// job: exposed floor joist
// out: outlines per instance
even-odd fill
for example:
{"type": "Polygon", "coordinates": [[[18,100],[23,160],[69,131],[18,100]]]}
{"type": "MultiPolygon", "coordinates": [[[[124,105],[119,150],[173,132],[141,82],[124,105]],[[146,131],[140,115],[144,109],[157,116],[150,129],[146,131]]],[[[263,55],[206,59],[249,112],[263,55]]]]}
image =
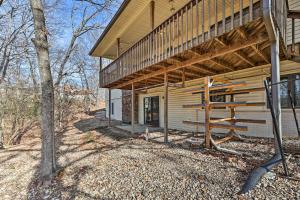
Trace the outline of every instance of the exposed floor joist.
{"type": "Polygon", "coordinates": [[[159,70],[143,76],[121,84],[117,85],[116,88],[122,88],[133,83],[145,80],[146,79],[160,75],[166,73],[173,71],[189,66],[216,58],[222,56],[232,53],[234,53],[234,54],[241,49],[245,48],[264,42],[268,40],[268,36],[265,34],[261,35],[257,35],[252,37],[252,38],[238,42],[234,42],[233,44],[229,45],[227,45],[219,49],[197,56],[194,57],[181,63],[174,64],[164,69],[159,70]]]}

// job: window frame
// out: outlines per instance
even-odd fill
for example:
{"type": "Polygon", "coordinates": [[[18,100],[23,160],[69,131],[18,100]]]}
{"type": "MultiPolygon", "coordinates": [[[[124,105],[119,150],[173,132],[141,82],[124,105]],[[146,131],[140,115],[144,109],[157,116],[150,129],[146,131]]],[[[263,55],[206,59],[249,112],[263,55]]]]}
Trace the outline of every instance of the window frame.
{"type": "MultiPolygon", "coordinates": [[[[222,102],[226,103],[227,101],[226,95],[218,95],[216,96],[210,96],[210,102],[222,102]],[[222,97],[220,98],[224,100],[222,101],[214,101],[219,98],[222,97]]],[[[222,92],[224,92],[227,90],[225,89],[222,89],[218,90],[210,91],[210,94],[222,92]]],[[[202,93],[201,94],[201,100],[202,104],[205,104],[204,92],[202,93]]],[[[217,108],[213,108],[216,109],[226,109],[226,107],[219,107],[217,108]]]]}
{"type": "MultiPolygon", "coordinates": [[[[300,76],[300,73],[294,73],[296,74],[291,74],[281,75],[280,77],[280,81],[282,81],[282,79],[287,79],[287,88],[288,94],[286,95],[289,95],[289,91],[291,91],[291,94],[294,101],[295,107],[295,109],[300,109],[300,102],[297,103],[296,98],[297,93],[296,90],[296,80],[294,80],[298,77],[296,76],[300,76]]],[[[281,108],[284,109],[290,109],[292,108],[289,99],[288,101],[288,105],[283,107],[281,103],[281,108]]],[[[271,82],[271,77],[267,77],[268,84],[269,83],[271,82]]],[[[269,108],[269,104],[267,104],[268,109],[269,108]]],[[[300,95],[300,90],[299,93],[300,95]]]]}

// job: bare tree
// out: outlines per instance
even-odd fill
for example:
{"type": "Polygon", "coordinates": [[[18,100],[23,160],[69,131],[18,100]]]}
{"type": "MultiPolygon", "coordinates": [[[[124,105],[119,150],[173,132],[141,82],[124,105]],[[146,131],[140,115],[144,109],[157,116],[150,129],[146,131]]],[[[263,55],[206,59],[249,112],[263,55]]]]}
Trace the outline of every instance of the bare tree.
{"type": "Polygon", "coordinates": [[[41,177],[43,182],[51,179],[53,175],[56,170],[55,145],[54,118],[54,94],[53,81],[50,66],[49,49],[45,19],[43,5],[41,0],[30,0],[30,3],[33,15],[34,21],[35,39],[32,40],[35,46],[38,60],[39,70],[41,81],[42,94],[41,99],[42,121],[41,120],[42,134],[42,150],[41,173],[41,177]]]}

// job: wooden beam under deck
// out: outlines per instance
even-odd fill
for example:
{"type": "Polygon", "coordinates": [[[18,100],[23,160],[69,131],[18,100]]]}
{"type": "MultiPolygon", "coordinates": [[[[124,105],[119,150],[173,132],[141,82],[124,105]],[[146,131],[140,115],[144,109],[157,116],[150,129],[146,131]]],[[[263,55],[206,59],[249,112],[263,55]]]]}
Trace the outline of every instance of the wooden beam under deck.
{"type": "Polygon", "coordinates": [[[245,48],[267,41],[268,41],[268,36],[264,34],[259,36],[254,36],[251,38],[229,45],[211,52],[196,56],[191,59],[184,61],[180,63],[174,64],[170,66],[160,70],[152,72],[152,73],[134,79],[129,81],[125,82],[113,87],[114,88],[123,88],[130,84],[142,81],[165,73],[166,72],[171,72],[188,66],[196,64],[216,58],[222,56],[232,53],[234,53],[239,50],[245,48]]]}

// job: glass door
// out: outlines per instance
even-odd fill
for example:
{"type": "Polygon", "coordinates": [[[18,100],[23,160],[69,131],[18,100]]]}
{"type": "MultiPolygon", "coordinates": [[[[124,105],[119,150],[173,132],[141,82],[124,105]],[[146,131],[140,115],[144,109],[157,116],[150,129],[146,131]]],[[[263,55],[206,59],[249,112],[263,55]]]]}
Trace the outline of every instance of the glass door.
{"type": "Polygon", "coordinates": [[[159,96],[154,96],[156,97],[145,97],[144,100],[144,123],[147,125],[158,127],[159,127],[159,96]]]}

